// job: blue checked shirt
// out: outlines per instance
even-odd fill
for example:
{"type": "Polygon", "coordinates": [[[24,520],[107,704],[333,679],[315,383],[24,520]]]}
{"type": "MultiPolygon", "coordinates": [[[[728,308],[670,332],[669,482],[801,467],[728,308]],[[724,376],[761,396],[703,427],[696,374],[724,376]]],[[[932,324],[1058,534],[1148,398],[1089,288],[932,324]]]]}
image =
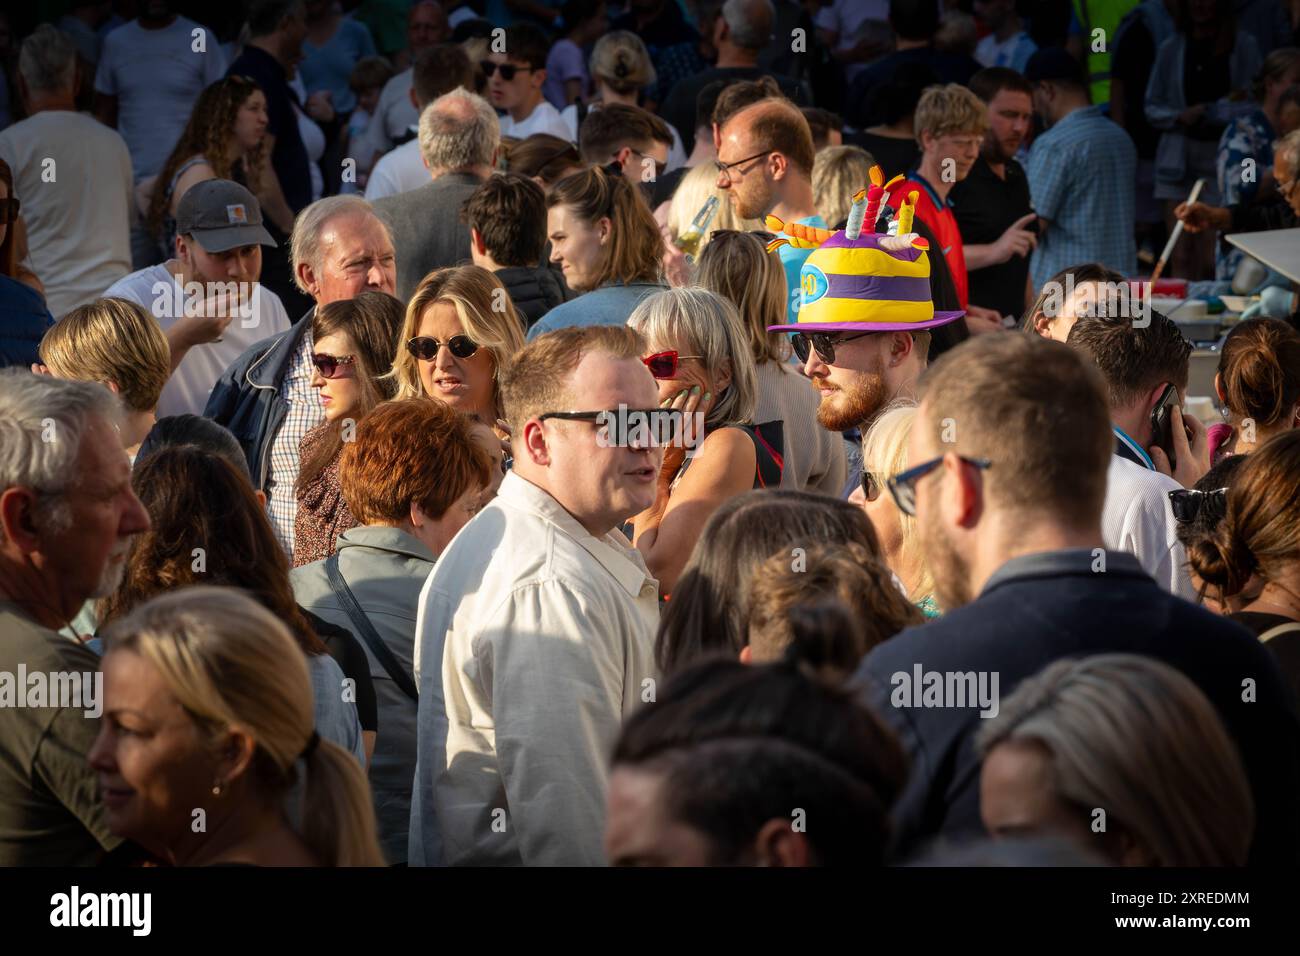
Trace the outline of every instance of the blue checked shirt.
{"type": "Polygon", "coordinates": [[[1130,138],[1122,128],[1103,116],[1097,105],[1075,110],[1041,135],[1030,150],[1027,168],[1031,197],[1036,213],[1051,223],[1041,237],[1031,262],[1031,277],[1036,290],[1062,269],[1093,261],[1130,276],[1136,269],[1136,252],[1133,231],[1137,152],[1130,138]]]}

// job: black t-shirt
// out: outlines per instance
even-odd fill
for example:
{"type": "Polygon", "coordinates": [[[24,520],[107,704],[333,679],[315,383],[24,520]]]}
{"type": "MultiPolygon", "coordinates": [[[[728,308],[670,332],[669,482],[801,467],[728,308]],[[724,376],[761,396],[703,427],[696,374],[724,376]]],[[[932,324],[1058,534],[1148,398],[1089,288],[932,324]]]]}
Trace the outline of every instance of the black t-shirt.
{"type": "MultiPolygon", "coordinates": [[[[1286,631],[1264,642],[1264,646],[1273,654],[1283,674],[1295,691],[1300,697],[1300,629],[1286,631]]],[[[1280,615],[1244,611],[1228,615],[1229,619],[1241,624],[1260,637],[1275,628],[1298,623],[1291,619],[1280,615]]]]}
{"type": "Polygon", "coordinates": [[[920,149],[915,139],[888,137],[863,131],[845,135],[844,140],[846,144],[859,146],[868,151],[874,160],[883,170],[886,181],[897,175],[905,175],[919,164],[920,156],[920,149]]]}
{"type": "Polygon", "coordinates": [[[280,62],[260,48],[249,45],[228,68],[227,76],[245,76],[254,80],[262,90],[267,100],[268,132],[276,138],[271,161],[286,201],[295,214],[312,202],[309,159],[300,134],[295,105],[297,97],[289,85],[284,68],[280,62]]]}
{"type": "Polygon", "coordinates": [[[1124,127],[1133,139],[1139,157],[1145,159],[1154,158],[1160,134],[1147,122],[1145,108],[1145,93],[1156,54],[1156,48],[1151,32],[1137,12],[1129,15],[1135,19],[1122,25],[1116,40],[1111,68],[1112,76],[1122,81],[1124,116],[1124,127]]]}
{"type": "MultiPolygon", "coordinates": [[[[1006,179],[1000,178],[980,155],[965,179],[955,184],[949,196],[964,246],[993,243],[1018,219],[1032,211],[1029,187],[1024,169],[1013,159],[1005,164],[1006,179]]],[[[1013,255],[1007,262],[968,271],[969,302],[1018,318],[1025,310],[1025,293],[1030,258],[1013,255]]]]}

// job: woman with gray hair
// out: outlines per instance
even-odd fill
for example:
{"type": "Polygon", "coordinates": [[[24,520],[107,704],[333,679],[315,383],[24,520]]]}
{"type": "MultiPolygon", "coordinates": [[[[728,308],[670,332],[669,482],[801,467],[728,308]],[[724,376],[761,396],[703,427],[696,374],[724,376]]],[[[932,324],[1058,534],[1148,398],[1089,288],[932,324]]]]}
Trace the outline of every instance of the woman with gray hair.
{"type": "Polygon", "coordinates": [[[1057,831],[1120,866],[1241,866],[1245,863],[1254,828],[1254,805],[1242,762],[1218,715],[1202,692],[1184,674],[1154,659],[1130,654],[1104,654],[1078,660],[1059,660],[1019,685],[977,737],[976,745],[983,758],[980,796],[982,821],[993,836],[1040,831],[1057,831]]]}
{"type": "Polygon", "coordinates": [[[658,382],[661,408],[679,410],[685,422],[665,451],[655,504],[633,520],[633,543],[641,550],[651,574],[659,580],[661,593],[668,593],[675,584],[706,521],[721,503],[751,488],[774,487],[780,483],[781,459],[751,427],[756,400],[756,372],[745,329],[734,304],[716,294],[696,287],[666,290],[646,298],[633,312],[627,323],[646,337],[650,348],[643,360],[658,382]]]}

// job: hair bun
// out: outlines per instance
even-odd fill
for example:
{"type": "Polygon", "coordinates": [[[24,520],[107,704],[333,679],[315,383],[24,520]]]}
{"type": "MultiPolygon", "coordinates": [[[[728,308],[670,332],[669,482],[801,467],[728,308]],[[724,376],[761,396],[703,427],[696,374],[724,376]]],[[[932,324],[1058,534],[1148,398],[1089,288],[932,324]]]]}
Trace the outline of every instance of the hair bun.
{"type": "Polygon", "coordinates": [[[1235,537],[1224,520],[1212,535],[1193,542],[1187,548],[1189,566],[1207,584],[1219,589],[1222,596],[1230,596],[1238,593],[1244,588],[1256,566],[1255,556],[1235,537]]]}
{"type": "Polygon", "coordinates": [[[624,53],[620,53],[614,68],[614,74],[619,79],[624,79],[630,74],[631,69],[627,62],[627,58],[624,53]]]}

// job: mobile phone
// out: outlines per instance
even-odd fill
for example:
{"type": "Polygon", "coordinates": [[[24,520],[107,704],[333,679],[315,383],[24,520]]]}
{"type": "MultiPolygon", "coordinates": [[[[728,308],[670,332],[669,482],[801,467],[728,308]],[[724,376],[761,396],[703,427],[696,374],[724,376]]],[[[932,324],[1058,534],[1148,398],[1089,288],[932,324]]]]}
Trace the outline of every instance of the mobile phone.
{"type": "Polygon", "coordinates": [[[1162,449],[1168,458],[1171,472],[1177,468],[1172,437],[1172,408],[1179,403],[1177,390],[1172,384],[1168,384],[1151,412],[1152,444],[1162,449]]]}

